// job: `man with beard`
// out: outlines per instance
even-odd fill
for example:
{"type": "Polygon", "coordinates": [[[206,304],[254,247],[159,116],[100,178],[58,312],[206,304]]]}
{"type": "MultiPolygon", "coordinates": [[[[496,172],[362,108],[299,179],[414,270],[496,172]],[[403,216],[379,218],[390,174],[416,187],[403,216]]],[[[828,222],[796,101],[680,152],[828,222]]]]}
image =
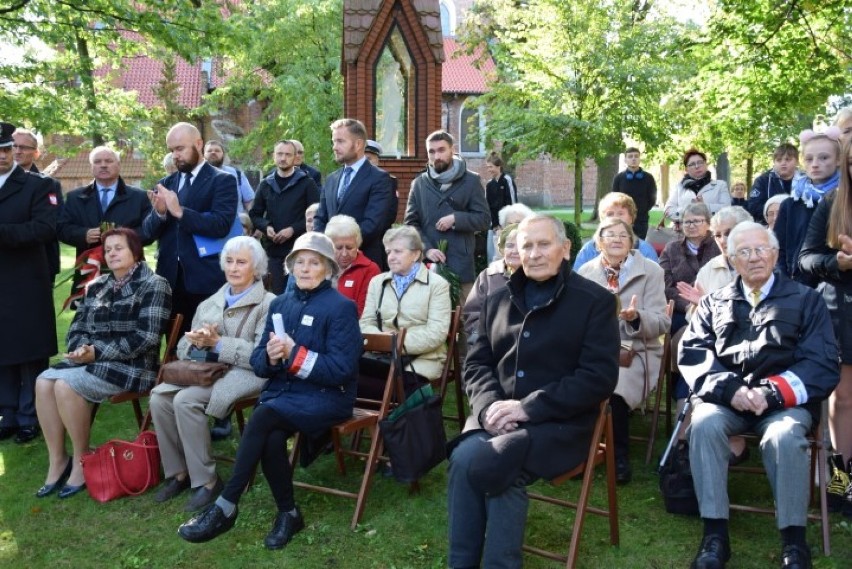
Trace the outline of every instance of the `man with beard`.
{"type": "Polygon", "coordinates": [[[203,142],[199,130],[190,123],[177,123],[168,132],[166,142],[178,171],[164,178],[149,195],[153,209],[143,222],[143,238],[149,240],[159,239],[157,273],[169,281],[173,294],[173,314],[184,314],[184,332],[189,329],[198,304],[215,292],[226,282],[219,265],[218,252],[203,256],[196,244],[195,236],[217,239],[227,237],[236,218],[238,197],[235,177],[212,166],[202,159],[203,142]]]}
{"type": "Polygon", "coordinates": [[[392,225],[398,204],[390,175],[385,171],[375,167],[366,159],[365,150],[367,139],[366,129],[360,121],[348,117],[331,123],[333,150],[336,162],[344,167],[329,175],[323,188],[319,208],[314,220],[314,230],[323,232],[329,219],[339,213],[353,217],[360,227],[363,239],[361,250],[381,268],[386,266],[382,238],[386,230],[392,225]]]}
{"type": "Polygon", "coordinates": [[[34,387],[37,375],[47,367],[49,358],[57,352],[57,344],[50,267],[45,245],[54,241],[58,200],[51,181],[36,174],[28,173],[13,161],[14,125],[0,121],[0,265],[3,269],[0,273],[0,353],[0,441],[15,436],[15,443],[26,443],[39,435],[35,405],[34,387]]]}
{"type": "Polygon", "coordinates": [[[286,278],[283,265],[285,257],[291,252],[295,239],[306,231],[305,212],[308,206],[319,201],[319,191],[315,183],[304,170],[296,167],[296,147],[291,140],[281,140],[275,144],[273,153],[276,170],[260,182],[254,203],[249,213],[254,227],[266,236],[265,244],[269,259],[269,268],[272,281],[270,290],[277,295],[283,293],[286,283],[286,278]]]}
{"type": "Polygon", "coordinates": [[[427,170],[412,181],[404,222],[417,228],[424,242],[426,259],[434,262],[443,263],[460,277],[461,287],[460,303],[463,304],[471,289],[476,276],[474,256],[476,231],[488,231],[491,220],[490,212],[480,177],[474,173],[467,171],[465,163],[460,159],[453,156],[454,139],[448,132],[441,130],[431,133],[426,140],[429,162],[427,170]],[[440,241],[446,241],[446,251],[442,252],[439,248],[440,241]]]}
{"type": "Polygon", "coordinates": [[[141,235],[142,223],[151,210],[151,205],[145,192],[139,188],[127,185],[120,175],[120,155],[114,150],[105,146],[98,146],[90,152],[89,159],[94,180],[89,184],[73,190],[68,194],[65,206],[59,216],[57,231],[61,241],[75,247],[77,256],[85,251],[101,243],[101,226],[105,221],[118,227],[129,227],[141,235]]]}
{"type": "Polygon", "coordinates": [[[245,175],[242,171],[232,166],[224,164],[226,153],[223,144],[217,140],[210,140],[205,143],[204,150],[204,159],[211,165],[233,175],[237,180],[239,196],[238,205],[238,212],[242,213],[248,211],[251,207],[255,193],[245,175]]]}
{"type": "MultiPolygon", "coordinates": [[[[57,197],[59,212],[63,207],[63,195],[60,182],[54,178],[41,174],[34,161],[39,158],[40,154],[38,139],[32,131],[25,129],[18,128],[12,135],[14,141],[13,154],[15,162],[26,171],[40,176],[51,181],[52,185],[52,193],[57,197]]],[[[55,277],[60,270],[60,260],[59,241],[55,239],[46,244],[51,273],[55,277]]]]}

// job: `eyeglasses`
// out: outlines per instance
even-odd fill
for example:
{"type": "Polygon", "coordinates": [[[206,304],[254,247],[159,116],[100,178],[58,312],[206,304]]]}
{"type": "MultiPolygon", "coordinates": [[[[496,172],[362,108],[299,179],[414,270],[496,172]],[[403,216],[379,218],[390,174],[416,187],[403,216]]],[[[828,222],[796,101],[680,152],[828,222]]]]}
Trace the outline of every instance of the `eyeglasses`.
{"type": "Polygon", "coordinates": [[[11,147],[15,150],[29,150],[33,151],[37,149],[37,148],[33,146],[21,145],[14,145],[11,147]]]}
{"type": "Polygon", "coordinates": [[[753,253],[757,258],[764,259],[770,254],[770,252],[776,249],[775,247],[767,246],[763,246],[755,248],[747,248],[739,249],[734,254],[742,260],[749,260],[753,253]]]}
{"type": "Polygon", "coordinates": [[[687,220],[683,222],[683,225],[688,226],[694,226],[701,225],[707,222],[703,219],[690,219],[692,220],[687,220]]]}
{"type": "Polygon", "coordinates": [[[629,239],[631,236],[625,233],[620,233],[616,234],[616,233],[607,232],[600,234],[602,238],[609,241],[621,241],[629,239]]]}
{"type": "Polygon", "coordinates": [[[695,168],[700,167],[706,165],[706,162],[702,160],[696,160],[698,161],[694,161],[687,164],[687,168],[695,168]]]}

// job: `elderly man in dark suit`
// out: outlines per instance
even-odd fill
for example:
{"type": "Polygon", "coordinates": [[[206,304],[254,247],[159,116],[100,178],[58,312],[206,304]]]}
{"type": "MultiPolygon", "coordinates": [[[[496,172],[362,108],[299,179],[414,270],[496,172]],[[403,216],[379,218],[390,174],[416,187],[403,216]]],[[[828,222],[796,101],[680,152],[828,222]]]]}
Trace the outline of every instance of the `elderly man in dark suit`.
{"type": "Polygon", "coordinates": [[[142,223],[152,209],[151,204],[146,194],[142,189],[126,184],[120,174],[120,155],[114,150],[105,146],[98,146],[90,152],[89,161],[92,168],[93,179],[91,183],[69,192],[64,207],[60,213],[57,230],[61,241],[75,247],[78,256],[86,250],[99,245],[101,241],[101,224],[106,221],[118,227],[128,227],[141,235],[142,223]]]}
{"type": "Polygon", "coordinates": [[[56,236],[56,219],[59,200],[49,179],[25,171],[13,161],[14,125],[0,121],[0,267],[0,374],[0,441],[14,436],[17,443],[28,442],[39,435],[34,397],[35,378],[48,364],[48,358],[57,352],[57,346],[52,288],[52,276],[46,247],[56,236]]]}
{"type": "Polygon", "coordinates": [[[338,214],[349,215],[356,220],[361,230],[363,241],[361,248],[365,255],[382,267],[386,266],[382,238],[386,230],[392,225],[396,215],[398,201],[390,174],[372,165],[365,156],[367,133],[363,124],[356,119],[344,118],[331,124],[333,149],[336,161],[344,167],[329,175],[323,187],[318,211],[314,219],[314,231],[323,231],[329,219],[338,214]]]}
{"type": "Polygon", "coordinates": [[[173,314],[180,313],[184,315],[184,328],[188,330],[198,305],[226,282],[219,264],[218,251],[203,256],[196,242],[197,238],[221,239],[228,235],[236,219],[238,195],[236,177],[210,166],[202,157],[203,141],[198,128],[188,123],[177,123],[168,132],[166,142],[178,171],[164,178],[150,194],[153,209],[143,222],[143,238],[147,240],[159,239],[157,273],[169,280],[173,293],[173,314]]]}
{"type": "Polygon", "coordinates": [[[566,259],[571,249],[562,223],[551,216],[537,215],[521,221],[517,236],[522,267],[512,275],[506,288],[486,297],[481,310],[480,331],[466,358],[463,376],[472,411],[462,435],[451,444],[448,496],[449,532],[449,565],[455,567],[520,568],[528,501],[526,486],[538,478],[551,479],[580,464],[586,457],[601,402],[612,395],[618,379],[619,336],[615,296],[602,287],[573,273],[566,259]]]}

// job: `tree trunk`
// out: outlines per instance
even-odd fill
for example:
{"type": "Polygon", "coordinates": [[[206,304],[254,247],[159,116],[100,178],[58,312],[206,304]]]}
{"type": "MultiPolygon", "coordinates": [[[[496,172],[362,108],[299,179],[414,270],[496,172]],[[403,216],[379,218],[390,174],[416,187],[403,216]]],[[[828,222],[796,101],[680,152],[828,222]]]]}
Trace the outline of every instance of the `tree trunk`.
{"type": "Polygon", "coordinates": [[[746,161],[746,185],[749,189],[752,187],[754,174],[754,161],[753,156],[750,155],[746,161]]]}
{"type": "Polygon", "coordinates": [[[581,228],[583,209],[583,161],[579,151],[575,152],[574,165],[574,220],[578,229],[581,228]]]}
{"type": "Polygon", "coordinates": [[[591,216],[591,220],[598,221],[598,205],[600,201],[605,195],[611,191],[613,178],[617,175],[619,164],[619,154],[611,154],[596,162],[597,166],[596,194],[594,208],[591,216]]]}
{"type": "Polygon", "coordinates": [[[76,36],[76,44],[78,55],[80,59],[80,78],[82,90],[84,94],[86,111],[89,124],[89,131],[94,146],[99,146],[104,144],[104,137],[97,123],[97,116],[98,112],[96,95],[94,85],[93,63],[89,51],[86,39],[79,32],[75,34],[76,36]]]}
{"type": "Polygon", "coordinates": [[[727,152],[721,152],[717,158],[716,165],[716,176],[717,180],[724,181],[730,187],[731,183],[730,176],[730,166],[727,152]]]}

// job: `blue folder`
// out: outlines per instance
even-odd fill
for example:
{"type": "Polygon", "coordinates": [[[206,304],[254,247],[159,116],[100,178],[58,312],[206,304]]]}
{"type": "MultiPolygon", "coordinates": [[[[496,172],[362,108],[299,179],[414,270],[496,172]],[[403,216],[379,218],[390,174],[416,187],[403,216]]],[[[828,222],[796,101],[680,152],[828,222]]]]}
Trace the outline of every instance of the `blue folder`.
{"type": "Polygon", "coordinates": [[[217,238],[193,234],[193,238],[195,242],[199,256],[203,257],[220,254],[223,249],[227,241],[233,237],[243,235],[243,228],[238,216],[235,219],[229,232],[225,237],[217,238]]]}

